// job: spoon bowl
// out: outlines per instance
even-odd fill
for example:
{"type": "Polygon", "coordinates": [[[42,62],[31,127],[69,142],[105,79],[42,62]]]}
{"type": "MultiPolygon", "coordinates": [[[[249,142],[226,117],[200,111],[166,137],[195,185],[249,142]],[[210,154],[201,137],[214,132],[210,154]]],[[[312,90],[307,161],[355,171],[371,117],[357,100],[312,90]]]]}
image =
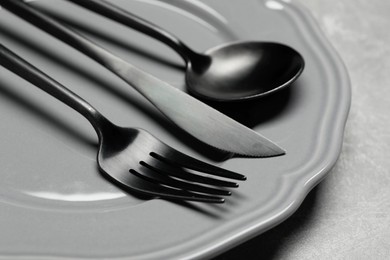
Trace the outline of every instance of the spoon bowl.
{"type": "Polygon", "coordinates": [[[198,62],[201,57],[191,59],[196,62],[188,64],[186,72],[186,78],[188,89],[191,94],[200,98],[218,101],[242,101],[261,97],[277,91],[289,86],[293,82],[297,79],[302,72],[304,67],[304,61],[301,55],[293,49],[285,45],[271,42],[236,42],[218,46],[207,51],[204,55],[202,60],[198,62]]]}

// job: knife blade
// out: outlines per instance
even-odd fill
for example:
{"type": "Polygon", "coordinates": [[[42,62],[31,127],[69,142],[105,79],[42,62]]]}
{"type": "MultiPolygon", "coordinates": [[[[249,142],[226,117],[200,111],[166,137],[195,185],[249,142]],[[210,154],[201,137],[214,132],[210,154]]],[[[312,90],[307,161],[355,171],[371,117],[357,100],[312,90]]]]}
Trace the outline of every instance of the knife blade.
{"type": "Polygon", "coordinates": [[[224,151],[233,153],[237,155],[255,157],[268,157],[282,155],[286,152],[273,142],[260,134],[232,119],[182,91],[143,71],[130,64],[67,26],[32,6],[27,4],[20,0],[0,0],[0,4],[6,9],[23,19],[52,35],[93,59],[111,71],[137,90],[173,123],[197,139],[209,145],[224,151]]]}

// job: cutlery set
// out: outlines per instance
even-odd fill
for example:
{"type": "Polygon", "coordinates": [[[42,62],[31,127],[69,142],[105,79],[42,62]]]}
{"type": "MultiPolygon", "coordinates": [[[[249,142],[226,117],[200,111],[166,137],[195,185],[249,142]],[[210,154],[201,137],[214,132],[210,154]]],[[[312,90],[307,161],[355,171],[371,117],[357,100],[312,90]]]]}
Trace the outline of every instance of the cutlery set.
{"type": "MultiPolygon", "coordinates": [[[[88,103],[70,90],[4,46],[0,44],[0,64],[11,71],[58,99],[84,116],[93,126],[98,136],[99,146],[97,160],[99,169],[120,187],[131,192],[173,200],[184,200],[214,203],[224,203],[224,197],[231,194],[230,188],[238,187],[237,183],[226,179],[242,181],[246,179],[243,175],[206,163],[177,151],[142,129],[120,127],[113,124],[88,103]]],[[[232,101],[241,101],[260,97],[279,90],[289,85],[299,77],[304,67],[304,61],[301,55],[291,48],[282,44],[267,42],[250,42],[234,43],[218,46],[202,54],[193,51],[173,35],[154,25],[128,12],[102,0],[68,0],[160,40],[177,51],[186,63],[186,82],[189,92],[197,97],[225,102],[232,101]],[[229,66],[229,74],[224,73],[225,66],[229,66]]],[[[267,138],[226,116],[197,99],[130,64],[61,22],[21,0],[0,0],[0,6],[64,42],[108,69],[140,93],[175,125],[204,143],[225,152],[240,156],[253,157],[267,157],[283,155],[285,151],[267,138]]]]}

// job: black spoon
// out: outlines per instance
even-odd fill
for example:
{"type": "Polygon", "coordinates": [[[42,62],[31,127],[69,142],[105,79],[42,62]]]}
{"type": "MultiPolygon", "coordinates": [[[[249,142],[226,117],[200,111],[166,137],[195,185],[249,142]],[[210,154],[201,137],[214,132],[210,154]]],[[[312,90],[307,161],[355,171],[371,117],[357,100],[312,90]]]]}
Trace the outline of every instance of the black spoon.
{"type": "Polygon", "coordinates": [[[297,79],[304,69],[304,59],[299,53],[290,47],[279,43],[269,42],[238,42],[218,46],[209,50],[202,54],[195,52],[173,35],[153,24],[129,12],[102,0],[67,0],[105,16],[161,41],[169,46],[181,56],[186,63],[186,81],[189,92],[198,97],[218,101],[239,101],[261,97],[288,86],[297,79]]]}

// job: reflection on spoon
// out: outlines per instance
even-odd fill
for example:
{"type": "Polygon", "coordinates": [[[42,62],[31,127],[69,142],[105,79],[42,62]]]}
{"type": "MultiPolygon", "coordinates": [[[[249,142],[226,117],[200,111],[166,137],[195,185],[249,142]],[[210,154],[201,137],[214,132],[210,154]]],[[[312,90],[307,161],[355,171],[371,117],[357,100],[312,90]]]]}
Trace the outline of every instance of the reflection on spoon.
{"type": "Polygon", "coordinates": [[[279,43],[267,42],[239,42],[218,46],[201,54],[194,51],[176,37],[153,24],[103,0],[67,0],[82,6],[148,35],[168,45],[182,57],[187,65],[186,76],[187,86],[190,92],[196,96],[212,100],[223,101],[238,101],[256,98],[275,92],[288,86],[297,79],[304,69],[304,59],[299,53],[290,47],[279,43]]]}

